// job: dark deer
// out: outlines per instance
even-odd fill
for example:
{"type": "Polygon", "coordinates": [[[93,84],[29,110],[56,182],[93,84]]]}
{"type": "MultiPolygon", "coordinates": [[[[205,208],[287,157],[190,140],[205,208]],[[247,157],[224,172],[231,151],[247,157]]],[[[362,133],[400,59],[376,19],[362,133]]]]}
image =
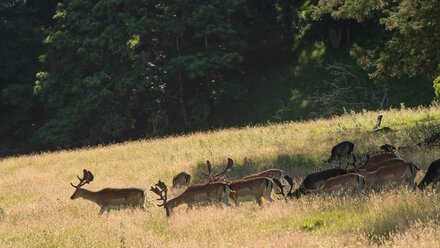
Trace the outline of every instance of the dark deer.
{"type": "Polygon", "coordinates": [[[329,164],[335,161],[338,161],[339,165],[340,168],[341,166],[341,160],[342,158],[346,158],[350,156],[353,153],[354,145],[352,142],[346,141],[344,141],[334,146],[331,151],[331,155],[329,159],[326,161],[325,162],[329,163],[329,164]]]}
{"type": "Polygon", "coordinates": [[[136,188],[105,188],[99,191],[95,192],[91,191],[81,188],[84,184],[89,184],[94,178],[93,174],[84,168],[83,173],[83,179],[77,176],[80,181],[78,185],[71,184],[76,190],[70,198],[72,200],[79,198],[83,198],[87,200],[91,201],[97,204],[101,207],[99,214],[101,214],[105,211],[109,212],[111,208],[112,209],[117,209],[118,210],[122,208],[129,207],[135,208],[136,207],[140,207],[141,209],[145,209],[144,203],[145,201],[145,197],[144,190],[136,188]]]}
{"type": "Polygon", "coordinates": [[[421,190],[423,190],[429,185],[432,183],[432,188],[435,188],[437,183],[440,179],[440,159],[432,162],[428,168],[428,169],[425,175],[422,180],[418,185],[417,187],[421,190]]]}
{"type": "Polygon", "coordinates": [[[380,146],[380,148],[383,152],[388,153],[395,153],[397,151],[396,147],[393,146],[388,144],[383,144],[385,145],[380,146]]]}
{"type": "Polygon", "coordinates": [[[190,184],[191,179],[191,175],[186,172],[180,172],[180,173],[173,177],[173,186],[174,188],[179,187],[186,186],[190,184]]]}

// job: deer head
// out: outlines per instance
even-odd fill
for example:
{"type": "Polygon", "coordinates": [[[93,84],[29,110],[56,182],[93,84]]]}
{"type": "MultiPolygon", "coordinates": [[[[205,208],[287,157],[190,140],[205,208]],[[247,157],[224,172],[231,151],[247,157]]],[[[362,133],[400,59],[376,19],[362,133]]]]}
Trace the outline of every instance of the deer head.
{"type": "Polygon", "coordinates": [[[80,184],[75,185],[71,183],[70,183],[72,187],[76,188],[75,192],[74,192],[70,198],[70,199],[74,200],[74,199],[78,198],[79,192],[81,191],[81,187],[87,183],[88,185],[92,180],[93,182],[94,177],[92,173],[89,171],[85,169],[83,169],[83,178],[81,178],[78,176],[77,176],[80,182],[78,183],[80,184]]]}
{"type": "Polygon", "coordinates": [[[359,172],[359,169],[366,165],[369,161],[370,159],[370,155],[368,154],[366,154],[366,158],[365,161],[363,161],[360,165],[360,166],[355,165],[358,163],[357,158],[358,157],[354,154],[352,154],[353,159],[353,163],[352,164],[350,163],[354,168],[354,172],[359,172]]]}
{"type": "Polygon", "coordinates": [[[163,201],[163,203],[161,204],[156,205],[160,207],[164,206],[163,207],[167,210],[166,211],[167,216],[170,216],[170,208],[168,207],[167,196],[167,187],[164,182],[163,182],[159,180],[157,184],[155,184],[155,187],[151,187],[150,190],[151,191],[159,196],[160,198],[156,199],[159,201],[163,201]]]}
{"type": "Polygon", "coordinates": [[[220,181],[221,177],[225,174],[228,169],[232,168],[233,164],[233,160],[230,158],[228,158],[228,162],[223,171],[215,175],[212,175],[212,167],[208,159],[207,161],[207,165],[208,171],[207,173],[203,172],[202,172],[205,177],[207,177],[209,182],[213,182],[220,181]]]}

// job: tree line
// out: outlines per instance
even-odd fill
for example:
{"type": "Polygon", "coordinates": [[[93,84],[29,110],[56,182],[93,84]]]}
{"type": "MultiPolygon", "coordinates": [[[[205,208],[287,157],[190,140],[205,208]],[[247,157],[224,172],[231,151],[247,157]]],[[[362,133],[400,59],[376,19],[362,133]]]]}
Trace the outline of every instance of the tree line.
{"type": "MultiPolygon", "coordinates": [[[[7,0],[0,2],[0,91],[1,156],[42,150],[85,146],[248,123],[249,106],[260,100],[259,95],[251,94],[257,86],[255,76],[270,74],[272,69],[288,64],[297,67],[309,63],[301,57],[307,51],[313,48],[312,57],[319,53],[319,45],[334,53],[322,53],[326,60],[332,60],[332,54],[347,54],[368,78],[369,84],[379,84],[402,78],[421,78],[434,82],[435,92],[440,92],[440,79],[435,80],[440,74],[440,6],[433,1],[411,1],[323,0],[319,1],[253,0],[158,1],[154,0],[67,0],[63,1],[35,0],[7,0]]],[[[298,69],[297,75],[306,74],[298,69]]]]}

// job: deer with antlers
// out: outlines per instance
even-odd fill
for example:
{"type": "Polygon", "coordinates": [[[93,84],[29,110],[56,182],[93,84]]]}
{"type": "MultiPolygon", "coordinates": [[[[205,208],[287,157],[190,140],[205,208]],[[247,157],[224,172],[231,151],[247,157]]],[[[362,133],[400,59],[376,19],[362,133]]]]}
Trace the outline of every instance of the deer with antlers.
{"type": "Polygon", "coordinates": [[[117,209],[118,210],[122,208],[129,207],[135,208],[136,207],[140,207],[141,209],[145,209],[144,202],[145,204],[145,194],[143,189],[133,188],[105,188],[99,191],[94,192],[86,189],[81,188],[83,185],[88,184],[94,180],[93,174],[84,168],[83,173],[83,179],[77,176],[80,181],[79,184],[75,185],[71,183],[72,187],[76,188],[75,192],[74,192],[70,198],[72,200],[79,198],[83,198],[87,200],[91,201],[97,204],[101,207],[99,214],[101,214],[105,211],[109,212],[111,208],[112,209],[117,209]]]}
{"type": "Polygon", "coordinates": [[[166,215],[169,216],[171,215],[173,209],[178,206],[183,204],[187,204],[188,208],[192,208],[195,204],[203,202],[222,202],[229,206],[229,198],[230,188],[227,184],[218,182],[196,185],[192,185],[179,195],[172,199],[168,200],[167,195],[168,189],[164,182],[160,181],[154,186],[149,190],[157,194],[160,198],[156,200],[162,200],[162,204],[158,204],[159,207],[164,207],[166,210],[166,215]]]}
{"type": "Polygon", "coordinates": [[[239,205],[239,198],[249,196],[254,197],[259,206],[262,206],[262,196],[268,201],[272,202],[271,194],[274,184],[278,185],[282,191],[278,194],[282,194],[284,197],[283,187],[280,181],[276,179],[272,179],[268,177],[255,177],[233,181],[231,182],[225,180],[223,176],[228,169],[232,168],[233,164],[233,160],[228,157],[228,162],[223,171],[215,175],[212,175],[212,166],[208,160],[207,163],[208,173],[201,172],[207,177],[209,182],[223,181],[227,183],[231,190],[229,195],[231,199],[233,199],[236,205],[239,205]]]}

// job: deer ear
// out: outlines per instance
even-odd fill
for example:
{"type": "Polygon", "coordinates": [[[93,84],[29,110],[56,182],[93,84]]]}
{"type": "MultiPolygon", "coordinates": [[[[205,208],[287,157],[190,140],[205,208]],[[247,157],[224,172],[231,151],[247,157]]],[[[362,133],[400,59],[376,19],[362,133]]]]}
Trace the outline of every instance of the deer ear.
{"type": "Polygon", "coordinates": [[[231,167],[233,164],[233,160],[230,158],[228,158],[228,166],[230,164],[231,167]]]}
{"type": "Polygon", "coordinates": [[[89,171],[88,172],[87,180],[90,182],[94,180],[94,178],[93,174],[89,171]]]}

